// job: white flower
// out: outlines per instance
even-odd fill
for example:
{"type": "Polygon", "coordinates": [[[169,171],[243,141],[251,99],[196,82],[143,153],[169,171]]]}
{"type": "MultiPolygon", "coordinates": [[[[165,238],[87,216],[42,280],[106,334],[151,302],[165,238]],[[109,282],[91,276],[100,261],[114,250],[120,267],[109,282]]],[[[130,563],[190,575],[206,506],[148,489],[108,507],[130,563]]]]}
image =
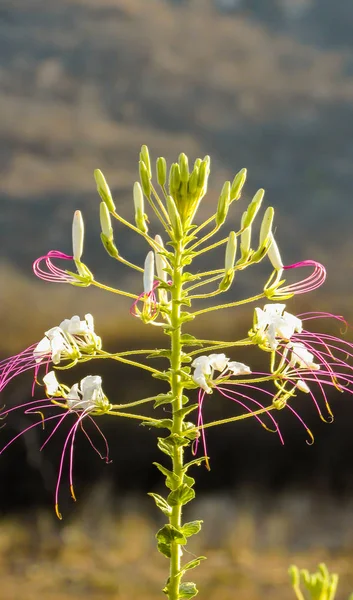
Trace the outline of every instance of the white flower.
{"type": "Polygon", "coordinates": [[[234,375],[247,374],[251,372],[250,368],[245,364],[238,362],[229,360],[224,353],[216,353],[208,355],[203,355],[198,357],[193,361],[191,366],[195,368],[195,370],[192,376],[194,382],[208,393],[213,392],[208,382],[207,378],[212,380],[214,375],[214,371],[219,371],[222,373],[229,370],[234,375]]]}
{"type": "Polygon", "coordinates": [[[154,277],[154,251],[149,251],[146,257],[144,265],[144,273],[143,277],[144,293],[149,294],[153,291],[154,277]]]}
{"type": "Polygon", "coordinates": [[[67,339],[64,333],[60,327],[53,327],[45,333],[45,337],[39,342],[33,352],[33,356],[38,364],[49,355],[54,364],[59,364],[61,359],[64,358],[71,357],[73,352],[72,346],[67,339]]]}
{"type": "Polygon", "coordinates": [[[46,392],[48,396],[52,396],[56,395],[59,389],[59,384],[57,380],[56,375],[54,371],[49,371],[43,378],[43,382],[46,388],[46,392]]]}
{"type": "Polygon", "coordinates": [[[241,375],[250,374],[251,370],[248,366],[243,363],[235,361],[230,361],[228,364],[228,370],[232,372],[233,375],[241,375]]]}
{"type": "Polygon", "coordinates": [[[72,410],[82,410],[87,411],[102,410],[108,406],[108,401],[102,389],[102,377],[95,375],[89,375],[81,380],[80,384],[76,383],[72,386],[66,397],[68,407],[72,410]]]}
{"type": "Polygon", "coordinates": [[[307,369],[319,370],[321,366],[314,362],[314,355],[308,351],[304,344],[300,342],[288,344],[288,347],[292,350],[291,354],[291,358],[289,362],[289,367],[296,367],[297,364],[299,368],[307,369]]]}
{"type": "Polygon", "coordinates": [[[302,333],[302,321],[297,317],[285,311],[285,304],[275,304],[266,304],[263,309],[259,308],[255,308],[255,314],[256,316],[254,328],[255,332],[262,337],[264,342],[274,351],[277,347],[279,342],[277,338],[288,341],[290,340],[294,333],[302,333]]]}

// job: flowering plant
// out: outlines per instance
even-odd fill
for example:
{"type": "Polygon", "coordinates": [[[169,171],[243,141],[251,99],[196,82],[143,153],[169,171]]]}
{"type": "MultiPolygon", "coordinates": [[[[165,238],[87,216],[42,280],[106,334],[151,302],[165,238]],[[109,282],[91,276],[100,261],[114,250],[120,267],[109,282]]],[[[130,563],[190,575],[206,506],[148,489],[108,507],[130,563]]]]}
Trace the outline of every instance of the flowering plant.
{"type": "Polygon", "coordinates": [[[169,573],[163,591],[170,600],[195,597],[197,586],[183,577],[205,559],[204,555],[183,563],[183,551],[189,539],[201,530],[202,520],[183,523],[181,509],[195,497],[195,480],[189,473],[195,465],[210,466],[206,443],[206,432],[208,428],[253,417],[266,429],[275,433],[283,445],[283,438],[275,413],[286,408],[292,413],[306,430],[310,444],[314,436],[291,402],[301,393],[312,400],[322,420],[333,420],[326,390],[332,388],[352,394],[353,369],[349,362],[352,355],[352,345],[338,337],[312,331],[310,325],[318,319],[333,319],[342,324],[344,318],[331,314],[313,312],[294,316],[283,302],[294,295],[313,291],[325,281],[326,271],[320,263],[310,260],[284,265],[272,229],[275,209],[268,207],[262,216],[258,241],[254,242],[252,228],[263,202],[264,190],[258,191],[242,215],[239,229],[216,241],[210,241],[221,229],[233,204],[240,200],[247,173],[244,168],[222,187],[215,212],[204,222],[196,223],[198,207],[206,194],[210,167],[210,157],[196,160],[190,173],[187,157],[183,153],[168,171],[164,157],[157,158],[156,175],[160,193],[154,187],[148,149],[143,145],[139,160],[140,180],[133,186],[134,224],[120,216],[103,174],[97,169],[95,177],[101,201],[100,208],[101,240],[109,255],[141,276],[143,288],[139,295],[108,286],[98,281],[83,260],[84,226],[81,212],[75,211],[72,231],[73,251],[71,256],[55,250],[37,259],[33,267],[36,275],[47,281],[86,287],[94,286],[130,299],[130,313],[144,324],[159,327],[167,342],[163,348],[109,353],[105,351],[91,315],[74,316],[49,329],[39,342],[0,363],[0,391],[15,377],[32,368],[34,373],[34,385],[42,386],[44,398],[2,410],[2,418],[12,411],[20,410],[40,418],[4,445],[2,452],[27,430],[42,424],[53,425],[42,447],[43,448],[70,414],[74,416],[74,424],[69,428],[60,457],[55,497],[55,510],[60,519],[59,492],[65,458],[68,453],[70,489],[74,499],[73,474],[74,443],[78,430],[82,431],[95,451],[109,462],[108,443],[97,421],[102,414],[136,420],[144,425],[166,431],[166,435],[158,437],[158,447],[170,464],[153,463],[164,476],[168,494],[164,497],[153,492],[149,494],[168,520],[156,534],[158,550],[169,560],[169,573]],[[107,358],[145,370],[164,383],[164,393],[116,405],[104,393],[100,375],[89,375],[69,386],[60,382],[59,372],[83,362],[107,358]],[[242,339],[230,341],[201,339],[184,331],[186,325],[202,314],[242,306],[255,302],[252,325],[242,339]],[[193,308],[197,302],[214,298],[230,290],[236,274],[264,260],[272,267],[270,276],[255,296],[214,305],[193,308]],[[122,256],[115,242],[112,219],[144,238],[149,250],[142,268],[122,256]],[[239,405],[242,413],[217,421],[205,422],[205,409],[209,398],[219,394],[239,405]],[[223,267],[204,271],[191,270],[191,266],[198,257],[223,246],[225,250],[223,267]],[[241,349],[252,346],[269,357],[268,371],[259,372],[243,362],[241,349]],[[164,231],[163,236],[149,234],[145,199],[164,231]],[[86,421],[92,422],[104,441],[105,453],[100,453],[85,428],[86,421]],[[285,284],[286,271],[311,269],[309,275],[295,283],[285,284]],[[156,417],[135,412],[136,408],[154,402],[156,417]],[[156,357],[166,360],[166,370],[160,370],[151,365],[156,357]],[[168,405],[171,417],[164,418],[159,409],[168,405]],[[70,265],[69,270],[57,265],[57,261],[70,265]],[[235,360],[227,356],[232,350],[236,353],[235,360]],[[210,284],[213,291],[201,291],[210,284]]]}

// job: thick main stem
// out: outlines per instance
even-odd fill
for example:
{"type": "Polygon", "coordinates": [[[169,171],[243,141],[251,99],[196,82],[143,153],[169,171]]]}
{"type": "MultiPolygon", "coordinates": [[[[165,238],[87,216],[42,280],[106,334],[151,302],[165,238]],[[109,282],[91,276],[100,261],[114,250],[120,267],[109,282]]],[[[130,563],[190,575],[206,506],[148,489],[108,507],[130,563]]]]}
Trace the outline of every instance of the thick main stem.
{"type": "MultiPolygon", "coordinates": [[[[182,282],[182,261],[183,244],[179,242],[175,251],[175,260],[173,277],[171,323],[173,330],[171,338],[171,368],[172,372],[171,387],[173,395],[173,422],[172,433],[181,435],[183,419],[178,413],[182,406],[183,385],[180,377],[182,344],[181,341],[181,324],[180,320],[181,312],[182,282]]],[[[169,600],[179,600],[181,560],[181,546],[175,542],[171,542],[171,548],[169,593],[169,600]]],[[[180,483],[182,483],[183,475],[183,447],[175,447],[172,460],[173,462],[173,473],[180,478],[180,483]]],[[[181,527],[182,507],[180,502],[175,506],[173,506],[172,513],[170,517],[170,524],[178,529],[181,527]]]]}

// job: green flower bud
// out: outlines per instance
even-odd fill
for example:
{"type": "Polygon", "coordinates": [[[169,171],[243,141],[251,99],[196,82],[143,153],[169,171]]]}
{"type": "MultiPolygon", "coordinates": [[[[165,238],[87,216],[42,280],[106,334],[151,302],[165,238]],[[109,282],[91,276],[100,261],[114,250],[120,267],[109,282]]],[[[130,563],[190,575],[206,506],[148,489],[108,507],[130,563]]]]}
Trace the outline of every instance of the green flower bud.
{"type": "Polygon", "coordinates": [[[299,570],[296,565],[291,565],[289,568],[288,572],[290,577],[292,587],[299,587],[300,583],[300,575],[299,570]]]}
{"type": "Polygon", "coordinates": [[[152,177],[151,165],[149,153],[148,149],[146,145],[142,145],[140,154],[140,158],[141,162],[143,162],[146,168],[148,174],[148,178],[151,179],[152,177]]]}
{"type": "Polygon", "coordinates": [[[109,211],[105,202],[101,202],[100,205],[100,221],[102,232],[107,239],[112,240],[113,238],[113,232],[110,215],[109,211]]]}
{"type": "Polygon", "coordinates": [[[180,179],[182,183],[187,183],[189,179],[189,171],[188,160],[187,156],[183,153],[182,152],[179,156],[180,175],[180,179]]]}
{"type": "Polygon", "coordinates": [[[247,169],[243,168],[236,174],[233,180],[231,187],[230,194],[230,198],[231,202],[239,200],[239,199],[241,195],[242,189],[245,183],[247,175],[247,169]]]}
{"type": "Polygon", "coordinates": [[[265,212],[264,217],[263,217],[260,229],[259,241],[260,245],[263,245],[268,237],[271,235],[274,215],[274,211],[273,207],[268,207],[265,212]]]}
{"type": "Polygon", "coordinates": [[[197,158],[194,163],[194,169],[197,169],[195,168],[199,169],[201,164],[202,160],[201,158],[197,158]]]}
{"type": "Polygon", "coordinates": [[[207,188],[208,179],[210,170],[210,157],[207,155],[202,161],[200,165],[199,171],[198,186],[202,195],[205,195],[207,188]]]}
{"type": "Polygon", "coordinates": [[[142,160],[140,160],[139,165],[139,167],[140,179],[143,191],[147,198],[149,198],[151,194],[151,186],[150,179],[147,168],[145,164],[142,160]]]}
{"type": "Polygon", "coordinates": [[[225,272],[228,273],[228,271],[232,271],[234,267],[235,260],[237,248],[237,239],[236,235],[234,231],[231,231],[229,235],[229,236],[226,248],[225,257],[225,272]]]}
{"type": "Polygon", "coordinates": [[[232,284],[234,279],[234,271],[232,270],[225,274],[219,285],[219,291],[220,291],[224,292],[228,290],[232,284]]]}
{"type": "Polygon", "coordinates": [[[190,176],[188,183],[188,192],[189,196],[193,197],[197,194],[198,188],[199,169],[196,165],[190,176]]]}
{"type": "Polygon", "coordinates": [[[183,230],[181,221],[180,216],[173,198],[171,196],[167,196],[166,202],[167,204],[167,209],[168,213],[171,223],[174,236],[176,240],[182,239],[183,235],[183,230]]]}
{"type": "Polygon", "coordinates": [[[94,172],[94,176],[97,186],[97,190],[102,200],[106,203],[107,207],[110,212],[115,212],[115,205],[108,185],[102,172],[98,168],[94,172]]]}
{"type": "Polygon", "coordinates": [[[133,196],[135,211],[135,219],[136,225],[140,231],[147,234],[148,228],[146,222],[146,217],[144,211],[144,199],[142,190],[141,186],[139,182],[135,182],[133,188],[133,196]]]}
{"type": "Polygon", "coordinates": [[[247,216],[247,212],[244,212],[242,216],[241,223],[241,227],[242,231],[241,236],[241,241],[240,245],[241,249],[241,260],[244,261],[247,259],[250,252],[251,244],[251,226],[249,226],[244,229],[245,225],[244,224],[246,220],[247,216]]]}
{"type": "Polygon", "coordinates": [[[164,157],[159,157],[156,162],[157,181],[159,185],[163,188],[165,186],[167,178],[167,166],[166,161],[164,157]]]}
{"type": "Polygon", "coordinates": [[[254,220],[260,208],[265,192],[263,189],[261,189],[257,191],[246,212],[246,218],[245,216],[243,227],[245,228],[250,226],[254,220]]]}
{"type": "Polygon", "coordinates": [[[116,247],[113,238],[109,238],[102,232],[100,236],[104,247],[109,255],[114,258],[117,259],[119,255],[118,249],[116,247]]]}
{"type": "Polygon", "coordinates": [[[181,180],[180,175],[180,168],[178,164],[177,163],[173,163],[170,169],[169,180],[169,188],[171,195],[176,197],[179,191],[180,184],[181,180]]]}
{"type": "Polygon", "coordinates": [[[226,181],[223,186],[218,202],[217,210],[216,214],[216,218],[215,220],[218,227],[222,225],[225,221],[227,216],[230,203],[230,182],[226,181]]]}

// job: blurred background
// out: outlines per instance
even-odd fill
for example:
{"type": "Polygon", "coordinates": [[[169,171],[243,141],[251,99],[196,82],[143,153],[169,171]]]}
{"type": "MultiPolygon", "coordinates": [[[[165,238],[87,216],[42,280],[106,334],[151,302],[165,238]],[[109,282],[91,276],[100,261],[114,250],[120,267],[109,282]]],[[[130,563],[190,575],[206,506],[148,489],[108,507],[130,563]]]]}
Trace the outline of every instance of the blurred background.
{"type": "MultiPolygon", "coordinates": [[[[231,179],[241,167],[248,167],[248,181],[241,203],[233,207],[230,228],[236,228],[242,212],[258,187],[266,188],[266,203],[276,207],[276,236],[286,265],[308,257],[323,262],[329,271],[326,285],[316,293],[289,301],[290,311],[323,310],[345,315],[352,323],[353,119],[353,6],[350,0],[145,0],[2,0],[0,11],[0,126],[1,136],[0,245],[0,359],[40,340],[45,330],[75,314],[93,313],[106,349],[117,350],[161,345],[158,329],[144,326],[129,314],[129,302],[95,290],[41,282],[32,275],[32,261],[52,248],[70,252],[72,211],[82,209],[86,224],[85,261],[100,281],[136,292],[142,287],[135,275],[108,257],[101,246],[94,168],[101,168],[109,182],[119,213],[132,219],[132,185],[138,176],[138,155],[141,144],[148,144],[153,159],[164,155],[170,164],[183,151],[192,159],[209,154],[213,163],[208,196],[203,202],[199,218],[210,216],[224,180],[231,179]]],[[[316,436],[315,444],[309,447],[301,425],[287,412],[279,414],[285,446],[254,421],[210,431],[207,438],[212,470],[196,469],[198,500],[186,507],[186,519],[204,518],[204,531],[188,545],[191,555],[206,554],[209,560],[195,572],[202,598],[228,600],[292,599],[286,571],[292,561],[309,568],[324,560],[341,575],[341,600],[353,590],[353,400],[346,394],[330,398],[336,421],[329,425],[321,422],[306,396],[295,405],[316,436]]],[[[168,563],[155,549],[154,532],[163,523],[146,492],[163,492],[161,477],[151,463],[159,458],[154,431],[102,417],[99,421],[109,441],[112,463],[105,466],[82,437],[77,440],[75,454],[76,505],[71,501],[65,474],[61,494],[62,523],[55,518],[53,500],[58,463],[66,431],[58,432],[42,454],[38,451],[46,433],[34,427],[1,457],[0,565],[2,600],[36,599],[42,595],[48,600],[158,599],[168,563]]],[[[123,402],[162,391],[160,384],[134,370],[105,364],[96,368],[104,377],[104,389],[113,402],[123,402]]],[[[201,322],[198,331],[230,340],[247,332],[252,320],[252,306],[240,312],[228,311],[201,322]]],[[[257,292],[270,272],[266,266],[240,273],[228,298],[233,299],[257,292]]],[[[115,228],[117,245],[127,258],[142,265],[147,247],[119,225],[115,228]]],[[[31,374],[24,374],[4,390],[0,403],[9,406],[30,400],[31,374]]],[[[4,443],[34,421],[18,411],[0,432],[4,443]]],[[[209,404],[207,418],[220,418],[234,408],[221,401],[209,404]]],[[[79,368],[64,375],[70,385],[92,370],[79,368]]],[[[223,262],[222,251],[214,256],[215,265],[223,262]]]]}

